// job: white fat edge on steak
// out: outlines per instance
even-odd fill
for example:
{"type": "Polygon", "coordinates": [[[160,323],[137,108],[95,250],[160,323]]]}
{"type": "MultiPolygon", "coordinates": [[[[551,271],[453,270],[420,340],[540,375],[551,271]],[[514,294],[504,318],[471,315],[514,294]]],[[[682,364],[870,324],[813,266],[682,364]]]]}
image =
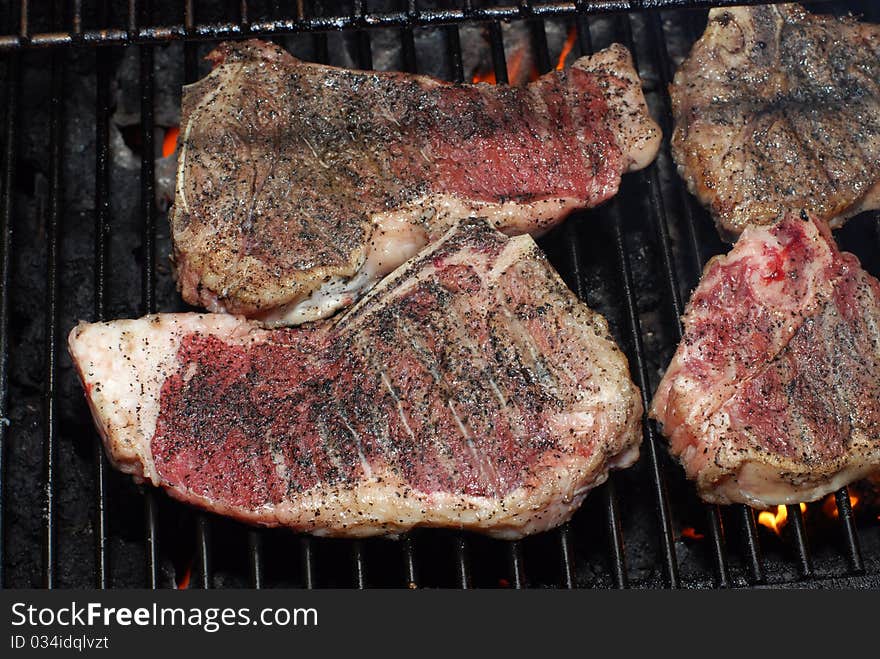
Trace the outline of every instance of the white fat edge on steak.
{"type": "Polygon", "coordinates": [[[591,56],[584,56],[578,59],[572,64],[572,68],[577,68],[600,76],[609,74],[620,81],[624,87],[606,90],[605,99],[609,109],[616,121],[616,137],[623,156],[627,165],[624,172],[632,172],[645,168],[655,159],[662,141],[662,131],[651,115],[642,88],[642,83],[633,61],[631,52],[622,44],[615,43],[591,56]]]}
{"type": "Polygon", "coordinates": [[[228,341],[246,341],[257,328],[242,317],[226,314],[168,313],[149,315],[139,319],[127,319],[98,323],[80,322],[68,335],[68,349],[78,370],[92,415],[114,467],[140,480],[144,479],[158,485],[160,481],[149,448],[149,441],[154,435],[159,412],[160,390],[166,378],[177,371],[176,358],[182,337],[193,332],[219,336],[228,341]]]}
{"type": "Polygon", "coordinates": [[[726,476],[715,484],[711,493],[706,493],[704,499],[711,503],[728,504],[732,502],[743,502],[754,508],[765,509],[773,506],[815,501],[848,485],[876,473],[876,466],[869,462],[851,462],[831,476],[823,474],[813,479],[806,477],[802,480],[786,475],[780,475],[779,466],[752,461],[746,461],[740,466],[737,472],[726,476]]]}

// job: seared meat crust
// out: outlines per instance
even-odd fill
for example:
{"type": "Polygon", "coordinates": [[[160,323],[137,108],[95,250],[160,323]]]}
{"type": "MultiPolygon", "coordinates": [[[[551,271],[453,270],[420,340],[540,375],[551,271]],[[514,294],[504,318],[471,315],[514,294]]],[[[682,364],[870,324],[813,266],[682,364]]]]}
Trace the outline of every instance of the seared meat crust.
{"type": "Polygon", "coordinates": [[[508,235],[545,232],[574,208],[594,206],[616,193],[621,173],[645,166],[656,154],[661,133],[650,117],[629,52],[619,44],[575,62],[567,71],[549,73],[526,87],[452,84],[423,76],[348,70],[302,62],[274,45],[254,40],[220,45],[210,56],[217,65],[208,76],[184,89],[181,140],[175,200],[170,217],[177,279],[185,301],[213,311],[239,313],[279,326],[322,318],[349,304],[382,277],[446,231],[457,219],[475,214],[488,218],[508,235]]]}
{"type": "Polygon", "coordinates": [[[692,193],[709,208],[723,236],[732,240],[747,226],[774,223],[790,208],[804,209],[835,227],[857,212],[880,207],[880,26],[858,22],[854,19],[814,15],[794,4],[712,9],[707,28],[677,72],[670,90],[675,124],[672,140],[673,156],[692,193]]]}

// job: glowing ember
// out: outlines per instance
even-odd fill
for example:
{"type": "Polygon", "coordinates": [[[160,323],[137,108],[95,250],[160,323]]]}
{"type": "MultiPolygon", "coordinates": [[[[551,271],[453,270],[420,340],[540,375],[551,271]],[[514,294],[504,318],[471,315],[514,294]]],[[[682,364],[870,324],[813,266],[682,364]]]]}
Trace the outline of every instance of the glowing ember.
{"type": "MultiPolygon", "coordinates": [[[[839,514],[835,495],[830,494],[822,504],[822,510],[825,515],[837,519],[839,514]]],[[[849,497],[850,507],[855,510],[861,498],[856,494],[850,492],[849,497]]]]}
{"type": "MultiPolygon", "coordinates": [[[[758,523],[774,531],[777,535],[781,535],[781,531],[788,522],[788,513],[786,505],[778,505],[775,513],[768,511],[763,511],[759,513],[758,519],[758,523]]],[[[806,504],[801,503],[800,506],[801,513],[806,510],[806,504]]]]}
{"type": "Polygon", "coordinates": [[[171,127],[166,130],[162,147],[162,157],[166,158],[172,155],[176,151],[177,145],[177,140],[179,133],[179,127],[171,127]]]}
{"type": "Polygon", "coordinates": [[[705,538],[705,535],[697,532],[695,528],[691,527],[686,527],[681,530],[681,536],[688,539],[695,540],[701,540],[705,538]]]}
{"type": "Polygon", "coordinates": [[[176,587],[181,590],[189,588],[191,577],[192,567],[192,563],[187,565],[187,566],[184,572],[177,580],[176,587]]]}
{"type": "Polygon", "coordinates": [[[497,80],[494,71],[480,72],[479,71],[474,74],[472,81],[474,83],[481,83],[496,84],[497,80]]]}
{"type": "Polygon", "coordinates": [[[573,26],[569,32],[565,43],[563,47],[556,65],[556,70],[561,70],[565,67],[566,60],[574,45],[576,38],[576,30],[573,26]]]}

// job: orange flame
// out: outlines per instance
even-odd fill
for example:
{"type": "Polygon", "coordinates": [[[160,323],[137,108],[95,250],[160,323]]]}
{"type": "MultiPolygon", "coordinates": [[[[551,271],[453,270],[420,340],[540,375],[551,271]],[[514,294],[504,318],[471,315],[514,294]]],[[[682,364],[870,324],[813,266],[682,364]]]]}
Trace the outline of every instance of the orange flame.
{"type": "Polygon", "coordinates": [[[566,60],[573,48],[577,34],[574,25],[570,30],[561,52],[555,68],[557,70],[561,70],[565,67],[566,60]]]}
{"type": "Polygon", "coordinates": [[[507,66],[508,70],[508,77],[512,84],[516,84],[519,80],[519,77],[525,54],[525,48],[523,47],[517,49],[510,58],[507,66]]]}
{"type": "Polygon", "coordinates": [[[692,527],[684,527],[681,531],[681,536],[688,539],[695,540],[701,540],[705,538],[705,535],[696,531],[696,529],[692,527]]]}
{"type": "MultiPolygon", "coordinates": [[[[759,513],[758,519],[758,523],[771,530],[778,535],[781,535],[781,531],[788,522],[788,513],[786,505],[778,505],[775,513],[768,511],[763,511],[759,513]]],[[[801,512],[806,511],[806,504],[800,503],[800,508],[801,512]]]]}
{"type": "MultiPolygon", "coordinates": [[[[822,506],[822,510],[825,515],[836,519],[839,515],[835,494],[832,494],[827,497],[822,506]]],[[[861,498],[855,493],[849,493],[849,499],[851,508],[855,510],[861,498]]]]}
{"type": "Polygon", "coordinates": [[[162,147],[162,157],[166,158],[172,155],[176,151],[177,145],[177,139],[180,131],[178,127],[170,127],[166,130],[162,147]]]}
{"type": "Polygon", "coordinates": [[[177,589],[183,590],[189,588],[191,578],[192,568],[192,563],[190,562],[187,566],[184,572],[177,580],[176,585],[177,589]]]}
{"type": "MultiPolygon", "coordinates": [[[[524,46],[517,49],[507,60],[508,79],[511,84],[516,85],[524,81],[521,78],[523,68],[526,57],[526,47],[524,46]]],[[[494,70],[475,72],[472,78],[473,83],[481,83],[497,84],[497,79],[494,70]]],[[[532,65],[527,77],[527,81],[535,81],[538,77],[538,70],[532,65]]]]}

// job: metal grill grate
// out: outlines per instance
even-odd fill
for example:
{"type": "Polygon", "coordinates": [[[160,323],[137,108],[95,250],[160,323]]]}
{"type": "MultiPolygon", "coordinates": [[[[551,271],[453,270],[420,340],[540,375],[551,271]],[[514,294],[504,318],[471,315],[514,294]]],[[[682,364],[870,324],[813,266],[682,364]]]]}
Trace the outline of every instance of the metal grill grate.
{"type": "MultiPolygon", "coordinates": [[[[59,464],[60,336],[70,328],[60,325],[60,291],[65,282],[60,251],[65,232],[63,202],[66,45],[92,53],[95,79],[94,246],[91,288],[94,320],[107,319],[113,276],[110,231],[113,226],[111,148],[112,53],[115,45],[138,49],[140,108],[140,313],[151,313],[162,307],[157,291],[157,230],[161,219],[155,196],[155,49],[168,41],[183,40],[183,81],[199,78],[198,41],[257,36],[276,38],[310,32],[313,60],[329,62],[329,31],[351,31],[355,36],[357,66],[373,68],[373,30],[391,27],[399,33],[402,70],[419,72],[416,34],[425,29],[440,30],[451,79],[466,80],[460,27],[484,23],[497,83],[509,83],[503,21],[523,22],[528,28],[537,71],[543,73],[553,68],[545,21],[560,20],[576,31],[575,52],[593,52],[592,26],[600,15],[635,56],[645,79],[656,81],[649,99],[667,138],[671,133],[670,101],[666,91],[675,67],[668,49],[668,23],[685,29],[691,42],[699,35],[704,12],[680,10],[744,3],[691,0],[620,0],[517,4],[487,7],[466,0],[449,8],[427,9],[410,0],[394,11],[371,12],[365,0],[354,1],[351,13],[335,16],[312,15],[301,1],[290,16],[281,16],[276,2],[265,20],[246,0],[235,3],[235,20],[199,24],[195,0],[182,2],[182,23],[155,26],[151,0],[128,1],[124,28],[111,27],[111,4],[104,0],[97,9],[94,28],[85,29],[81,2],[72,3],[72,15],[63,20],[64,3],[56,0],[48,31],[32,31],[28,2],[23,0],[9,23],[19,28],[0,38],[4,95],[0,251],[0,487],[0,584],[21,583],[8,574],[14,563],[8,558],[10,401],[15,235],[29,230],[15,219],[17,153],[25,118],[21,113],[23,59],[39,48],[50,48],[48,198],[45,229],[44,369],[41,420],[42,444],[41,537],[43,586],[71,585],[58,579],[67,531],[59,527],[59,478],[66,465],[59,464]]],[[[270,566],[294,546],[300,555],[298,584],[310,589],[325,581],[362,588],[373,585],[470,587],[480,585],[538,586],[741,586],[776,585],[797,578],[817,585],[832,577],[846,584],[880,584],[880,526],[858,527],[846,488],[836,493],[836,534],[822,535],[823,555],[818,560],[811,551],[807,521],[799,506],[790,506],[782,559],[768,563],[754,513],[744,505],[725,509],[700,504],[667,456],[655,423],[645,422],[642,468],[614,475],[592,495],[574,521],[540,538],[508,543],[436,531],[419,532],[391,541],[324,541],[302,536],[294,542],[274,531],[246,530],[203,513],[184,514],[188,532],[194,537],[195,586],[207,588],[227,583],[215,570],[216,552],[236,532],[246,539],[230,572],[245,575],[238,585],[271,586],[270,566]],[[682,545],[676,519],[696,512],[707,538],[693,550],[682,545]],[[398,566],[399,580],[374,579],[376,553],[398,566]],[[644,487],[648,515],[632,513],[631,491],[644,487]],[[633,529],[653,542],[632,542],[633,529]],[[866,536],[872,553],[867,561],[861,550],[866,536]],[[607,546],[602,550],[595,538],[605,533],[607,546]],[[648,569],[641,565],[643,554],[651,557],[648,569]],[[438,538],[445,551],[432,546],[438,538]]],[[[610,317],[648,408],[658,357],[647,345],[656,343],[644,307],[645,277],[660,279],[659,323],[671,326],[664,350],[681,339],[680,318],[686,293],[696,283],[705,258],[721,246],[708,234],[709,221],[678,181],[669,178],[668,140],[657,163],[625,180],[617,197],[601,208],[574,216],[540,243],[577,294],[610,317]],[[603,296],[594,300],[594,260],[601,262],[603,296]],[[597,236],[612,247],[602,251],[597,236]]],[[[94,543],[93,583],[81,585],[166,587],[161,571],[164,544],[176,541],[160,534],[165,498],[148,488],[143,492],[143,537],[126,541],[144,554],[145,581],[113,579],[112,489],[126,479],[109,469],[97,435],[91,434],[92,505],[89,533],[94,543]]],[[[876,14],[871,2],[833,3],[876,14]]],[[[878,232],[868,248],[878,253],[878,232]]]]}

